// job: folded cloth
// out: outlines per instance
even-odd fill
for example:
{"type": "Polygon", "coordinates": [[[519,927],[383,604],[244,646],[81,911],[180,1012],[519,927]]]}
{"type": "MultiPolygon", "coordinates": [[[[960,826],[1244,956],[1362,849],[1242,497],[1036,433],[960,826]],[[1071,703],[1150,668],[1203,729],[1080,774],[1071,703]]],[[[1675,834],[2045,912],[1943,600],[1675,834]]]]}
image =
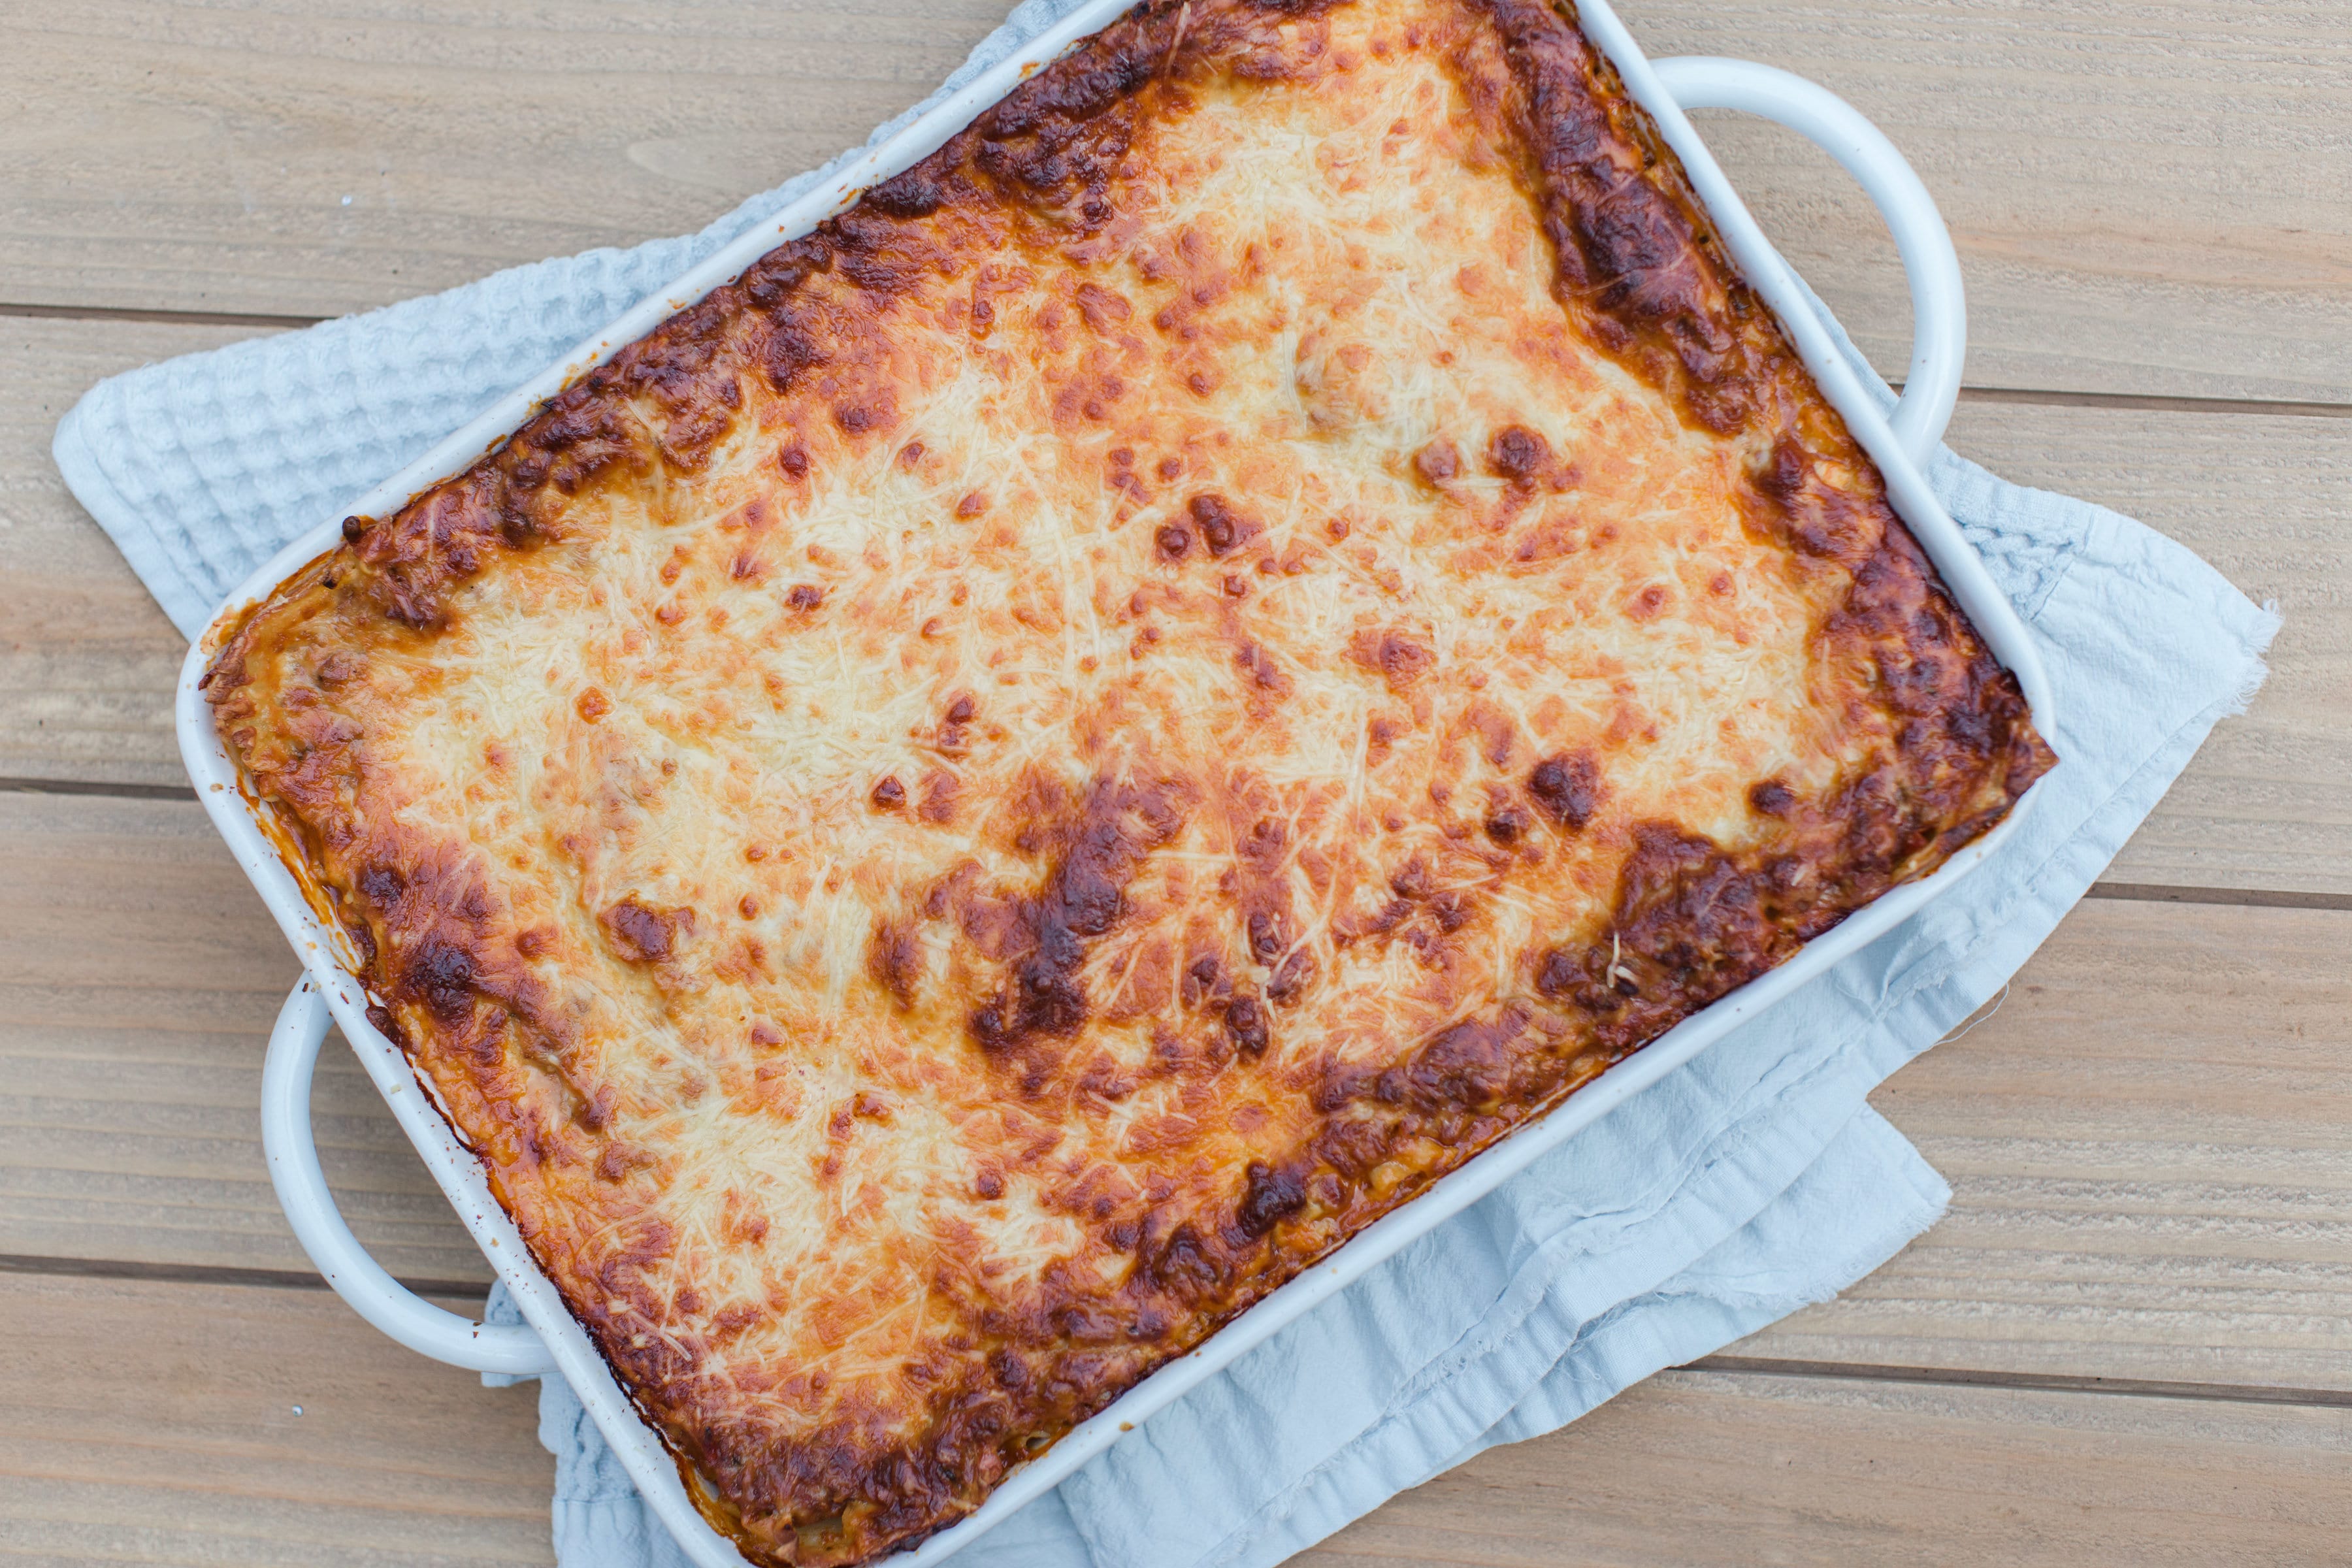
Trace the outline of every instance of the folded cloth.
{"type": "MultiPolygon", "coordinates": [[[[1274,1563],[1482,1448],[1552,1430],[1654,1371],[1706,1353],[1860,1278],[1934,1220],[1949,1195],[1939,1177],[1864,1100],[1870,1089],[1994,994],[2085,889],[2221,718],[2252,696],[2276,623],[2189,552],[2112,510],[2003,482],[1946,450],[1928,477],[2037,637],[2055,689],[2057,768],[2022,832],[1953,893],[1728,1037],[1133,1432],[967,1552],[965,1561],[1036,1568],[1204,1568],[1274,1563]]],[[[464,420],[825,173],[819,171],[752,200],[696,236],[541,263],[382,310],[144,368],[99,384],[60,423],[54,451],[68,481],[184,631],[193,635],[226,595],[288,540],[331,516],[464,420]]],[[[541,1387],[541,1438],[557,1457],[554,1542],[562,1568],[644,1568],[682,1562],[560,1379],[541,1387]]],[[[1030,0],[942,88],[943,94],[1059,18],[1072,0],[1030,0]]]]}

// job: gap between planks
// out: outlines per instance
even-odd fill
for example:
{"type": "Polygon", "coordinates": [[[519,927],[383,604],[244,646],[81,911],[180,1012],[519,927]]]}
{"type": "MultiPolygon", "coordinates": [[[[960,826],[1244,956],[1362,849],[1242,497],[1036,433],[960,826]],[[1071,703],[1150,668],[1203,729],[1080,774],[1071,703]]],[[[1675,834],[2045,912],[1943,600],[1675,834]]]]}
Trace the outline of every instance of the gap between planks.
{"type": "MultiPolygon", "coordinates": [[[[0,1274],[197,1284],[259,1289],[320,1290],[331,1289],[323,1276],[301,1270],[0,1253],[0,1274]]],[[[457,1279],[402,1279],[395,1281],[411,1293],[422,1297],[478,1300],[485,1295],[485,1282],[457,1279]]]]}
{"type": "MultiPolygon", "coordinates": [[[[2090,1394],[2126,1397],[2204,1400],[2223,1403],[2352,1408],[2352,1390],[1883,1364],[1857,1363],[1733,1355],[1711,1355],[1669,1369],[1674,1371],[1776,1376],[1864,1383],[1969,1386],[2026,1392],[2090,1394]]],[[[316,1291],[331,1289],[322,1278],[303,1271],[0,1254],[0,1274],[316,1291]]],[[[478,1281],[416,1279],[399,1282],[415,1295],[471,1301],[482,1293],[478,1281]]]]}
{"type": "Polygon", "coordinates": [[[16,777],[0,777],[0,792],[26,794],[183,802],[195,802],[199,796],[192,785],[16,777]]]}
{"type": "Polygon", "coordinates": [[[2084,898],[2129,901],[2215,904],[2273,908],[2352,911],[2352,893],[2215,888],[2120,882],[2097,882],[2087,889],[2084,898]]]}
{"type": "MultiPolygon", "coordinates": [[[[2088,392],[1971,385],[1962,387],[1962,399],[1990,403],[2187,413],[2270,415],[2297,417],[2352,418],[2352,403],[2088,392]]],[[[105,321],[202,326],[303,329],[334,318],[300,315],[0,302],[0,318],[105,321]]]]}
{"type": "Polygon", "coordinates": [[[2214,1402],[2352,1408],[2352,1391],[2270,1384],[2236,1384],[2199,1382],[1811,1361],[1732,1355],[1711,1355],[1669,1369],[1683,1372],[1766,1375],[1840,1381],[2002,1388],[2016,1391],[2105,1394],[2130,1397],[2206,1400],[2214,1402]]]}
{"type": "Polygon", "coordinates": [[[303,315],[5,302],[0,300],[0,318],[58,320],[82,320],[193,325],[299,329],[316,325],[332,318],[303,315]]]}

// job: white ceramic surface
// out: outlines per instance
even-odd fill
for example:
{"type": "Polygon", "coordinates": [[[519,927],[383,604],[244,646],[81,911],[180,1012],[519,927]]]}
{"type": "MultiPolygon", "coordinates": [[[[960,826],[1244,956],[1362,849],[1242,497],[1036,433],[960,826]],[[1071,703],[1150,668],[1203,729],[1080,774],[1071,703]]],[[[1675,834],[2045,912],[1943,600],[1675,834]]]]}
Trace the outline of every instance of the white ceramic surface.
{"type": "Polygon", "coordinates": [[[557,1363],[538,1334],[527,1326],[479,1323],[434,1305],[406,1289],[364,1249],[339,1212],[319,1161],[310,1118],[310,1095],[318,1054],[332,1020],[323,994],[308,976],[290,993],[274,1026],[265,1061],[261,1099],[264,1149],[274,1188],[298,1240],[327,1282],[367,1321],[397,1342],[433,1359],[478,1372],[526,1374],[553,1372],[557,1363]]]}
{"type": "MultiPolygon", "coordinates": [[[[694,1510],[668,1453],[635,1409],[488,1193],[482,1172],[397,1048],[366,1022],[367,996],[345,936],[319,923],[256,817],[197,687],[227,608],[185,661],[175,710],[183,755],[208,811],[306,965],[308,977],[280,1016],[265,1076],[265,1128],[274,1182],[304,1247],[344,1300],[400,1342],[455,1364],[502,1371],[552,1369],[564,1376],[658,1516],[701,1568],[739,1568],[742,1558],[694,1510]],[[409,1296],[364,1252],[334,1210],[308,1132],[310,1070],[329,1021],[337,1024],[510,1292],[534,1334],[477,1325],[409,1296]]],[[[1885,473],[1890,498],[1996,656],[2016,674],[2043,732],[2053,727],[2047,680],[2027,632],[1927,485],[1918,468],[1938,441],[1958,394],[1966,323],[1957,258],[1930,198],[1899,153],[1855,111],[1819,86],[1759,65],[1706,58],[1648,63],[1603,0],[1581,0],[1580,22],[1678,155],[1747,279],[1773,309],[1825,394],[1885,473]],[[1821,142],[1862,182],[1895,232],[1910,280],[1917,322],[1912,372],[1892,420],[1881,414],[1685,117],[1683,107],[1733,107],[1773,118],[1821,142]]],[[[2006,842],[2035,799],[2032,791],[2003,823],[1927,879],[1894,889],[1770,972],[1699,1013],[1358,1237],[1017,1470],[973,1516],[891,1562],[905,1568],[945,1559],[1208,1376],[1756,1014],[1937,898],[2006,842]]],[[[573,377],[855,199],[857,192],[916,163],[1069,45],[1122,15],[1131,0],[1088,4],[819,190],[795,201],[473,421],[352,508],[385,516],[418,490],[461,469],[573,377]]],[[[340,519],[325,519],[260,569],[227,603],[241,607],[338,542],[340,519]]]]}

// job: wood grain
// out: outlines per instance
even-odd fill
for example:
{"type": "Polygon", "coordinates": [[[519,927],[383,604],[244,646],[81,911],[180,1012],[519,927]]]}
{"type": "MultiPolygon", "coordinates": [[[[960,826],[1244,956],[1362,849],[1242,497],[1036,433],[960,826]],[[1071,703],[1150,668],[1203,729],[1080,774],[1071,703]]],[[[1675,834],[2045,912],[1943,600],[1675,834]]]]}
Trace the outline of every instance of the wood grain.
{"type": "MultiPolygon", "coordinates": [[[[268,1029],[299,966],[200,810],[192,804],[0,794],[0,1253],[310,1271],[276,1204],[258,1141],[259,1074],[268,1029]]],[[[351,1055],[331,1040],[321,1058],[313,1100],[321,1157],[354,1230],[390,1270],[405,1278],[488,1282],[490,1272],[351,1055]]]]}
{"type": "MultiPolygon", "coordinates": [[[[2188,0],[1626,0],[1620,9],[1649,54],[1723,53],[1767,61],[1830,85],[1878,123],[1915,165],[1944,213],[1962,258],[1969,304],[1969,381],[1975,385],[2345,401],[2352,373],[2328,344],[2352,332],[2352,37],[2336,0],[2268,0],[2259,6],[2188,0]]],[[[1874,215],[1843,174],[1793,133],[1728,115],[1703,114],[1700,127],[1759,220],[1885,373],[1898,374],[1909,350],[1907,294],[1874,215]]]]}
{"type": "Polygon", "coordinates": [[[1948,1216],[1888,1265],[1831,1302],[1789,1318],[1727,1352],[1797,1360],[2352,1389],[2352,912],[2095,900],[2078,907],[2018,976],[2000,1011],[1892,1078],[1873,1100],[1953,1185],[1948,1216]]]}
{"type": "Polygon", "coordinates": [[[2271,677],[2245,717],[2225,721],[2105,875],[2116,882],[2339,893],[2352,886],[2352,420],[1962,402],[1949,435],[1954,448],[2011,480],[2096,501],[2145,521],[2200,554],[2252,599],[2277,604],[2284,622],[2270,655],[2271,677]]]}
{"type": "Polygon", "coordinates": [[[1866,1563],[2051,1565],[2136,1563],[2299,1564],[2340,1561],[2352,1500],[2344,1479],[2352,1411],[1691,1373],[1659,1374],[1558,1434],[1486,1454],[1390,1504],[1292,1562],[1301,1568],[1363,1568],[1390,1563],[1477,1563],[1483,1568],[1753,1568],[1759,1564],[1866,1563]]]}
{"type": "MultiPolygon", "coordinates": [[[[383,303],[541,257],[690,230],[850,143],[926,93],[1003,15],[1003,0],[570,5],[555,27],[536,6],[425,0],[288,6],[98,0],[62,8],[9,0],[0,90],[0,301],[327,315],[383,303]]],[[[2352,401],[2352,38],[2332,1],[1989,0],[1960,6],[1914,0],[1625,0],[1624,16],[1654,56],[1701,51],[1763,58],[1822,79],[1876,119],[1917,165],[1949,217],[1969,273],[1976,383],[2046,388],[2352,401]]],[[[1907,300],[1876,216],[1844,175],[1790,132],[1711,115],[1705,129],[1762,221],[1889,371],[1906,358],[1907,300]]]]}
{"type": "Polygon", "coordinates": [[[57,423],[90,384],[146,362],[220,346],[253,331],[217,327],[0,318],[0,777],[185,784],[170,727],[170,697],[185,646],[110,542],[72,499],[48,454],[57,423]]]}
{"type": "MultiPolygon", "coordinates": [[[[1776,1326],[1738,1353],[1811,1360],[2352,1388],[2352,912],[2094,901],[2075,910],[2022,973],[2000,1013],[1890,1080],[1876,1103],[1955,1184],[1952,1215],[1908,1252],[1841,1300],[1776,1326]]],[[[0,795],[0,1253],[300,1270],[307,1267],[277,1212],[258,1145],[256,1101],[266,1031],[294,971],[280,939],[194,805],[0,795]]],[[[331,1047],[316,1100],[331,1173],[355,1228],[397,1274],[486,1282],[488,1273],[353,1063],[331,1047]]]]}
{"type": "Polygon", "coordinates": [[[324,1292],[0,1276],[0,1559],[14,1563],[400,1568],[549,1563],[552,1458],[535,1442],[536,1385],[487,1390],[474,1375],[423,1360],[379,1335],[324,1292]]]}
{"type": "MultiPolygon", "coordinates": [[[[2140,517],[2200,552],[2253,597],[2278,600],[2285,615],[2270,683],[2246,718],[2226,722],[2111,873],[2125,881],[2352,893],[2352,538],[2342,523],[2352,490],[2352,420],[1963,403],[1951,436],[1958,447],[2016,480],[2086,497],[2140,517]]],[[[47,453],[55,420],[90,381],[146,360],[212,346],[251,330],[129,322],[0,319],[17,374],[0,378],[0,776],[173,785],[184,781],[170,730],[170,695],[183,646],[117,553],[66,491],[47,453]]]]}
{"type": "Polygon", "coordinates": [[[153,5],[142,0],[89,0],[68,8],[11,4],[0,157],[0,300],[331,315],[449,286],[520,261],[698,229],[746,197],[828,158],[928,93],[1007,12],[1002,0],[882,0],[877,4],[583,4],[551,14],[530,4],[153,5]]]}

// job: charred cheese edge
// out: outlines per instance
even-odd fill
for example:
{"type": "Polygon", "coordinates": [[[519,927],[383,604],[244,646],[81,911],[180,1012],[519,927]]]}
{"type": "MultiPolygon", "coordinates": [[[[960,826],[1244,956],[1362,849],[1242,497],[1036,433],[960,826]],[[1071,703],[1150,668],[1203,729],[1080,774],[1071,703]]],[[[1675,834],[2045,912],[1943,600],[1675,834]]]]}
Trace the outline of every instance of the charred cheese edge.
{"type": "Polygon", "coordinates": [[[1987,830],[2053,762],[2020,697],[1886,504],[1881,479],[1715,241],[1677,164],[1568,16],[1530,0],[1153,1],[1035,77],[930,158],[618,353],[467,470],[373,521],[280,588],[222,646],[207,680],[223,734],[363,960],[381,1022],[432,1085],[542,1267],[675,1453],[702,1510],[757,1563],[860,1563],[971,1511],[1012,1468],[1304,1267],[1643,1044],[1987,830]]]}

